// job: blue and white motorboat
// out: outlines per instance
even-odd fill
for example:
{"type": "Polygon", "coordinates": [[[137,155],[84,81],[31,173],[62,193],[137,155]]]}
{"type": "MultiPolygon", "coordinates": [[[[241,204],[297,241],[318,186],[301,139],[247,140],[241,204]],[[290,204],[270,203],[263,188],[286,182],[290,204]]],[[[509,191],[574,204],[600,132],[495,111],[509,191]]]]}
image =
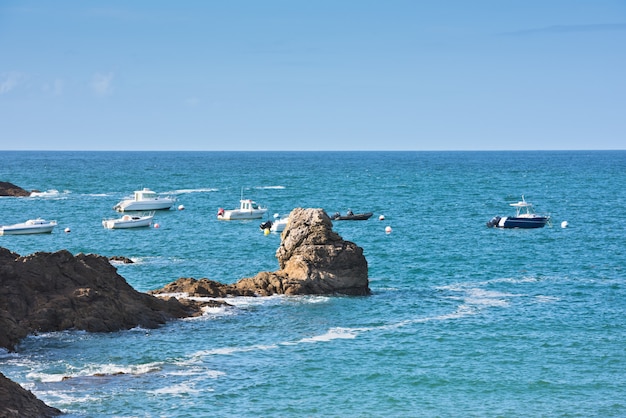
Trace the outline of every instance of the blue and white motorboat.
{"type": "Polygon", "coordinates": [[[507,228],[518,228],[527,229],[544,227],[550,220],[550,216],[536,214],[531,203],[525,201],[524,196],[522,196],[522,200],[516,203],[509,204],[516,209],[516,215],[509,217],[502,217],[496,216],[486,223],[488,227],[507,228]]]}

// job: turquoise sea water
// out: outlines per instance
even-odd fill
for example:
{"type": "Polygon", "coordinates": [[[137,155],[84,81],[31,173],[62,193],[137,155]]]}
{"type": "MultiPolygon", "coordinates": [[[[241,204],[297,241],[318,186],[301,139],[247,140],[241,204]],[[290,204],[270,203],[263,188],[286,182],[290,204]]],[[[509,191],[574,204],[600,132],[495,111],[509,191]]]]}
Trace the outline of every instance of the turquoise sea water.
{"type": "Polygon", "coordinates": [[[322,207],[329,213],[374,211],[374,217],[365,222],[335,222],[335,231],[362,247],[368,261],[371,297],[281,297],[228,299],[234,308],[209,310],[202,318],[172,322],[156,330],[137,329],[109,334],[76,332],[48,333],[27,338],[16,353],[0,352],[0,371],[72,417],[329,416],[626,416],[626,225],[626,151],[587,152],[121,152],[4,152],[0,152],[0,180],[45,192],[37,198],[0,198],[0,224],[11,224],[40,216],[60,223],[50,236],[0,236],[0,245],[20,254],[60,250],[132,257],[136,264],[118,266],[118,272],[140,292],[158,288],[180,277],[208,278],[228,283],[278,268],[274,254],[281,240],[277,234],[263,235],[256,222],[217,222],[218,207],[235,208],[242,193],[269,207],[269,213],[287,213],[295,207],[322,207]],[[156,213],[160,228],[105,231],[100,220],[116,215],[111,206],[142,186],[175,196],[186,209],[156,213]],[[493,215],[511,215],[510,204],[522,197],[553,217],[552,226],[536,230],[491,230],[484,225],[493,215]]]}

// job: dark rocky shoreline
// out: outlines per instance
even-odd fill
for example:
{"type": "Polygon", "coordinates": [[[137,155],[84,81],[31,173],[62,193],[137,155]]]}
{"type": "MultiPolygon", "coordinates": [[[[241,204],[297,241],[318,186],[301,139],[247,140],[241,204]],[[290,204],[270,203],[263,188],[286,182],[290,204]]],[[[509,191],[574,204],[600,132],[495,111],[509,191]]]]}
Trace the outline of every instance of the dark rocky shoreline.
{"type": "MultiPolygon", "coordinates": [[[[274,294],[296,295],[317,294],[369,295],[368,269],[362,248],[351,242],[345,241],[332,230],[332,221],[322,209],[306,209],[298,208],[291,212],[288,225],[281,235],[281,243],[276,253],[280,269],[274,272],[261,272],[251,278],[244,278],[233,284],[224,284],[206,279],[181,278],[160,289],[146,293],[138,292],[130,286],[111,263],[111,259],[128,260],[123,257],[109,258],[99,255],[79,253],[75,256],[65,250],[53,253],[39,252],[26,256],[22,256],[0,246],[0,347],[14,352],[20,341],[30,334],[67,330],[83,330],[91,332],[112,332],[136,327],[155,328],[171,320],[202,315],[202,307],[225,305],[223,301],[214,300],[199,302],[192,299],[169,297],[167,293],[185,293],[191,297],[197,296],[219,298],[227,296],[268,296],[274,294]]],[[[0,416],[54,416],[62,412],[46,405],[20,386],[0,374],[0,416]]]]}

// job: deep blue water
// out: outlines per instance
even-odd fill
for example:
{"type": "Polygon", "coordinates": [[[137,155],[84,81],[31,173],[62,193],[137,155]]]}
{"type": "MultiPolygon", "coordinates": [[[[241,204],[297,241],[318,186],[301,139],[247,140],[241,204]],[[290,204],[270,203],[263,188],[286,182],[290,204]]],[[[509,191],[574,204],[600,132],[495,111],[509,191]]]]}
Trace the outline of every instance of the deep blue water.
{"type": "Polygon", "coordinates": [[[287,213],[295,207],[323,207],[328,213],[373,211],[376,216],[365,222],[334,222],[336,232],[365,249],[372,293],[370,297],[282,297],[229,299],[235,308],[210,310],[203,318],[173,322],[155,330],[138,329],[110,334],[52,333],[28,337],[15,353],[0,352],[0,371],[29,389],[47,403],[77,417],[116,416],[157,417],[241,416],[626,416],[626,272],[626,223],[626,151],[514,152],[0,152],[0,180],[46,193],[36,198],[0,198],[0,224],[11,224],[39,216],[60,222],[51,235],[0,236],[0,245],[20,254],[60,250],[132,257],[136,264],[118,266],[118,272],[140,292],[158,288],[180,277],[208,278],[228,283],[279,267],[274,255],[281,237],[261,233],[258,222],[217,222],[216,209],[235,207],[242,193],[269,207],[269,213],[287,213]],[[185,209],[156,213],[159,228],[105,231],[100,220],[116,215],[111,206],[141,187],[176,196],[185,209]],[[552,225],[538,230],[491,230],[484,225],[493,215],[511,215],[510,205],[524,195],[539,211],[552,215],[552,225]]]}

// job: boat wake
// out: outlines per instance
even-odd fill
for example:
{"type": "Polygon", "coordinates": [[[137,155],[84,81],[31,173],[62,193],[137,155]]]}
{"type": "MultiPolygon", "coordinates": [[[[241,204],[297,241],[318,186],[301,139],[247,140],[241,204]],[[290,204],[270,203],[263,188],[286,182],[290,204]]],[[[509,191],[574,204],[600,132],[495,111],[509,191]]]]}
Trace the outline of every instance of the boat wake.
{"type": "Polygon", "coordinates": [[[196,189],[181,189],[168,192],[165,193],[168,194],[174,194],[179,195],[183,194],[200,193],[205,193],[216,192],[219,190],[215,188],[198,188],[196,189]]]}

